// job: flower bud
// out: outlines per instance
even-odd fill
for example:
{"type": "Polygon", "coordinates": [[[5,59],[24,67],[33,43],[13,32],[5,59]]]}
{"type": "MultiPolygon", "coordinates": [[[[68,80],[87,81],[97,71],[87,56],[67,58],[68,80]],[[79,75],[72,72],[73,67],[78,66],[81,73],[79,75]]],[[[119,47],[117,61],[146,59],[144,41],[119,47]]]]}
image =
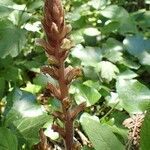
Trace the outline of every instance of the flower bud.
{"type": "Polygon", "coordinates": [[[66,33],[68,33],[72,30],[72,26],[69,24],[67,25],[66,26],[66,33]]]}
{"type": "Polygon", "coordinates": [[[75,68],[71,70],[66,74],[65,78],[68,85],[73,79],[75,79],[77,77],[81,76],[82,74],[82,72],[80,68],[75,68]]]}
{"type": "Polygon", "coordinates": [[[73,46],[72,41],[66,38],[62,41],[61,48],[63,50],[68,50],[73,46]]]}
{"type": "Polygon", "coordinates": [[[48,64],[51,65],[56,65],[56,67],[59,63],[59,62],[53,55],[49,55],[48,58],[48,64]]]}
{"type": "Polygon", "coordinates": [[[54,34],[54,35],[59,33],[58,27],[53,21],[52,23],[51,30],[54,34]]]}

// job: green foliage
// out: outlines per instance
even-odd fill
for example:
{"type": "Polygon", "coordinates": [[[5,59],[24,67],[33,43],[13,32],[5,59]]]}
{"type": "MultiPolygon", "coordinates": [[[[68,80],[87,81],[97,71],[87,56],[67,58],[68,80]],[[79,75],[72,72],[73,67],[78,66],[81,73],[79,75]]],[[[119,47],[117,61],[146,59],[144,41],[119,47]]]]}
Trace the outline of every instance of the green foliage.
{"type": "Polygon", "coordinates": [[[150,135],[148,131],[148,130],[150,127],[150,112],[149,109],[145,117],[144,122],[142,126],[141,133],[141,150],[144,150],[149,149],[150,144],[147,139],[150,137],[150,135]]]}
{"type": "Polygon", "coordinates": [[[0,127],[0,139],[1,137],[0,144],[0,149],[3,150],[9,149],[16,150],[18,149],[18,143],[16,135],[14,135],[14,133],[10,130],[4,127],[0,127]],[[5,138],[4,136],[5,134],[5,138]]]}
{"type": "Polygon", "coordinates": [[[138,113],[143,112],[146,110],[147,110],[148,106],[150,103],[150,90],[145,86],[136,80],[135,79],[129,80],[127,80],[119,79],[116,84],[116,88],[120,99],[121,99],[122,107],[128,112],[132,114],[132,113],[134,114],[138,113]]]}
{"type": "Polygon", "coordinates": [[[0,21],[0,34],[1,38],[0,45],[1,49],[0,54],[1,52],[1,58],[5,58],[8,55],[12,55],[10,56],[15,57],[17,56],[25,43],[26,40],[25,36],[25,32],[26,34],[25,30],[17,28],[17,27],[13,25],[13,23],[8,20],[4,20],[0,21]]]}
{"type": "MultiPolygon", "coordinates": [[[[131,115],[138,113],[147,113],[142,127],[140,149],[145,150],[149,148],[149,134],[147,134],[149,130],[149,111],[147,112],[150,102],[149,78],[150,74],[150,30],[150,12],[149,10],[150,4],[148,0],[143,1],[137,0],[130,1],[131,0],[64,0],[63,3],[66,10],[66,19],[72,26],[71,38],[75,44],[71,51],[66,63],[66,65],[83,67],[83,76],[77,81],[72,83],[70,90],[71,97],[73,102],[79,104],[84,101],[88,104],[84,113],[77,119],[77,123],[80,123],[82,128],[78,127],[89,139],[94,147],[83,146],[83,150],[115,149],[120,150],[125,149],[127,141],[127,130],[123,127],[122,122],[131,115]]],[[[40,128],[44,128],[46,136],[54,140],[58,140],[58,135],[51,130],[51,126],[53,121],[53,117],[47,113],[44,106],[39,104],[39,100],[44,91],[45,86],[48,82],[57,83],[52,77],[40,73],[40,67],[48,63],[43,49],[35,45],[36,38],[44,38],[41,21],[42,20],[43,0],[30,1],[24,0],[1,0],[0,3],[0,127],[0,149],[29,149],[40,141],[39,134],[40,128]]],[[[58,108],[59,104],[57,99],[47,99],[46,107],[51,113],[58,108]]]]}
{"type": "Polygon", "coordinates": [[[105,150],[112,150],[114,149],[121,150],[125,149],[123,145],[121,143],[115,136],[109,127],[105,125],[103,125],[99,123],[99,119],[95,116],[90,116],[89,114],[85,113],[83,114],[82,115],[80,119],[81,124],[84,130],[89,137],[93,145],[96,150],[100,150],[98,149],[101,148],[105,150]]]}
{"type": "Polygon", "coordinates": [[[87,106],[90,106],[95,104],[100,99],[101,95],[98,91],[98,90],[93,87],[94,88],[89,87],[85,85],[77,85],[74,87],[75,93],[74,97],[77,104],[79,104],[83,102],[86,102],[87,106]]]}

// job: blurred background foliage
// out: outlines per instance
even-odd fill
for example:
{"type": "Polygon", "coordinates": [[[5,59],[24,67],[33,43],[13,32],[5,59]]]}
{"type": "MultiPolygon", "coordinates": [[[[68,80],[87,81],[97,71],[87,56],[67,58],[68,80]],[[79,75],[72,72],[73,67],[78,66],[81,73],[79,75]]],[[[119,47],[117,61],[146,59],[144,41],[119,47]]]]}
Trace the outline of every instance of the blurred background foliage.
{"type": "MultiPolygon", "coordinates": [[[[75,103],[79,104],[84,101],[88,103],[85,111],[76,122],[76,127],[80,129],[89,139],[94,147],[87,146],[83,146],[83,150],[100,149],[121,150],[125,149],[126,145],[130,146],[127,141],[127,129],[123,127],[122,122],[127,118],[138,113],[144,113],[149,108],[150,100],[150,36],[150,0],[63,0],[66,13],[66,21],[72,25],[72,30],[71,37],[76,46],[71,50],[69,58],[67,60],[66,65],[77,66],[81,66],[83,70],[83,76],[72,84],[70,88],[71,96],[75,103]]],[[[9,149],[13,150],[20,149],[29,149],[39,142],[39,137],[38,130],[44,126],[46,136],[54,140],[59,141],[57,134],[51,131],[50,127],[52,123],[52,116],[48,116],[45,109],[50,113],[55,109],[59,108],[58,100],[50,99],[48,104],[41,105],[39,101],[40,94],[44,93],[44,88],[48,82],[55,82],[52,78],[40,73],[40,67],[48,63],[44,51],[41,47],[36,46],[35,42],[37,38],[43,38],[44,34],[41,23],[43,12],[44,1],[40,0],[1,0],[0,3],[0,116],[0,140],[0,149],[9,149]],[[7,139],[3,138],[4,134],[7,139]],[[13,140],[13,144],[9,144],[13,140]]],[[[146,116],[142,130],[140,148],[143,150],[148,150],[150,145],[147,141],[150,136],[145,134],[150,128],[149,112],[146,116]]]]}

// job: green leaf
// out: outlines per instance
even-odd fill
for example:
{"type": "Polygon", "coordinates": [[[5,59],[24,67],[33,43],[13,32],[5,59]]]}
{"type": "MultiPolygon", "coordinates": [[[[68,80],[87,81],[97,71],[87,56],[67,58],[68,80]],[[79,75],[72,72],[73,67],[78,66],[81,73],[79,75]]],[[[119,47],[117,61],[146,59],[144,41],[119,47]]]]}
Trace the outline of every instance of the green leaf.
{"type": "Polygon", "coordinates": [[[106,96],[105,98],[107,103],[107,105],[111,107],[119,110],[122,111],[122,107],[120,103],[121,100],[119,98],[117,93],[113,92],[112,93],[111,91],[110,96],[106,96]]]}
{"type": "Polygon", "coordinates": [[[107,18],[111,19],[111,21],[117,21],[119,23],[118,28],[116,28],[119,33],[123,34],[123,35],[127,33],[127,34],[130,33],[136,33],[137,31],[136,23],[135,22],[130,16],[128,12],[122,7],[115,5],[111,5],[109,6],[108,6],[104,9],[101,11],[100,11],[103,16],[107,18]]]}
{"type": "MultiPolygon", "coordinates": [[[[19,10],[15,10],[9,15],[9,19],[14,25],[19,26],[23,25],[25,23],[29,20],[30,17],[31,19],[31,14],[27,13],[28,12],[23,12],[19,10]]],[[[25,24],[24,27],[25,29],[25,24]]]]}
{"type": "Polygon", "coordinates": [[[86,28],[84,31],[83,35],[85,40],[86,45],[93,46],[95,46],[96,45],[98,40],[97,39],[100,34],[99,30],[96,28],[86,28]]]}
{"type": "Polygon", "coordinates": [[[149,133],[150,127],[150,110],[147,111],[149,112],[147,112],[145,117],[144,120],[144,121],[141,128],[140,135],[140,144],[141,150],[148,150],[150,146],[150,143],[148,139],[150,139],[150,131],[149,133]]]}
{"type": "Polygon", "coordinates": [[[116,73],[119,73],[119,69],[113,64],[110,62],[106,61],[102,61],[97,65],[99,66],[95,69],[99,72],[100,72],[100,75],[103,80],[107,82],[110,82],[111,80],[116,78],[116,73]]]}
{"type": "Polygon", "coordinates": [[[13,10],[10,6],[14,4],[11,0],[3,0],[5,1],[0,1],[0,18],[8,16],[13,10]]]}
{"type": "Polygon", "coordinates": [[[145,0],[146,5],[147,4],[150,4],[150,0],[145,0]]]}
{"type": "Polygon", "coordinates": [[[39,0],[35,0],[37,1],[31,1],[27,7],[28,7],[28,10],[32,12],[41,7],[43,7],[44,4],[43,1],[39,0]]]}
{"type": "MultiPolygon", "coordinates": [[[[145,30],[150,27],[150,11],[144,9],[140,9],[142,10],[139,10],[135,12],[134,12],[131,14],[134,19],[136,20],[138,25],[144,30],[145,30]]],[[[148,1],[150,2],[149,0],[148,1]]]]}
{"type": "Polygon", "coordinates": [[[39,74],[34,78],[33,82],[34,84],[44,87],[46,87],[47,83],[50,82],[55,84],[51,77],[49,76],[47,76],[43,74],[39,74]]]}
{"type": "Polygon", "coordinates": [[[141,54],[143,51],[147,51],[150,52],[150,41],[149,39],[145,39],[145,38],[139,35],[135,35],[137,36],[129,36],[125,38],[123,42],[125,46],[126,47],[128,52],[133,55],[137,56],[141,54]]]}
{"type": "Polygon", "coordinates": [[[72,32],[71,36],[70,34],[71,38],[75,44],[81,44],[79,43],[84,42],[84,39],[82,34],[83,34],[84,29],[81,29],[73,31],[72,32]]]}
{"type": "Polygon", "coordinates": [[[101,61],[102,57],[100,50],[100,48],[94,47],[96,48],[92,47],[87,47],[85,48],[81,45],[77,45],[72,51],[72,53],[71,53],[73,57],[75,57],[81,60],[81,64],[84,66],[91,66],[95,67],[96,64],[101,61]]]}
{"type": "Polygon", "coordinates": [[[128,18],[127,18],[121,21],[120,24],[119,29],[118,27],[118,32],[123,35],[125,35],[128,34],[126,35],[131,34],[136,34],[138,32],[136,24],[134,20],[130,17],[128,18]]]}
{"type": "Polygon", "coordinates": [[[108,6],[104,9],[99,12],[105,17],[111,19],[118,20],[116,19],[123,20],[129,17],[129,15],[127,11],[122,7],[120,7],[116,5],[112,5],[108,6]]]}
{"type": "Polygon", "coordinates": [[[1,58],[5,58],[7,55],[11,55],[12,57],[16,57],[19,53],[24,45],[26,40],[25,35],[25,30],[17,28],[17,27],[13,25],[10,21],[6,20],[0,20],[0,40],[1,38],[0,43],[0,56],[1,58]]]}
{"type": "Polygon", "coordinates": [[[119,74],[118,77],[122,79],[132,79],[139,76],[137,75],[139,74],[137,74],[131,70],[127,69],[127,70],[119,74]]]}
{"type": "Polygon", "coordinates": [[[84,76],[89,79],[94,80],[96,79],[97,81],[99,77],[97,72],[95,70],[96,65],[93,67],[89,66],[85,67],[83,67],[84,76]]]}
{"type": "Polygon", "coordinates": [[[144,37],[137,35],[135,36],[129,36],[125,38],[123,42],[127,51],[131,54],[138,58],[140,60],[141,64],[148,65],[150,65],[150,40],[148,39],[144,39],[144,37]]]}
{"type": "Polygon", "coordinates": [[[79,104],[83,102],[86,102],[87,106],[89,106],[93,105],[101,98],[101,94],[93,87],[92,88],[84,85],[76,85],[74,91],[75,89],[75,95],[74,97],[77,104],[79,104]]]}
{"type": "Polygon", "coordinates": [[[127,55],[126,57],[124,56],[123,60],[120,61],[120,64],[122,64],[129,68],[133,69],[137,69],[136,70],[140,68],[140,66],[141,66],[138,62],[134,61],[132,56],[127,55]]]}
{"type": "Polygon", "coordinates": [[[83,84],[91,88],[96,88],[94,89],[100,90],[101,89],[100,84],[97,80],[97,82],[95,82],[91,80],[86,80],[88,81],[83,82],[83,84]]]}
{"type": "Polygon", "coordinates": [[[4,6],[0,4],[0,18],[8,16],[13,10],[9,8],[6,6],[4,6]]]}
{"type": "Polygon", "coordinates": [[[5,119],[5,123],[4,121],[5,126],[10,126],[12,123],[16,130],[16,134],[17,134],[19,139],[25,138],[30,144],[31,145],[35,144],[39,142],[39,136],[38,132],[41,127],[50,119],[48,115],[44,112],[42,106],[38,105],[35,100],[35,95],[34,97],[31,93],[19,90],[20,89],[14,89],[13,92],[11,99],[12,102],[13,100],[13,105],[9,112],[8,113],[5,119]]]}
{"type": "Polygon", "coordinates": [[[11,66],[6,67],[8,68],[4,68],[6,69],[2,71],[1,74],[3,77],[4,75],[5,80],[9,81],[13,81],[14,82],[20,79],[20,71],[17,67],[11,66]]]}
{"type": "Polygon", "coordinates": [[[30,145],[37,144],[39,141],[39,132],[40,128],[42,128],[45,122],[48,121],[49,117],[45,115],[40,115],[36,117],[29,117],[23,118],[13,122],[14,125],[19,132],[18,137],[20,138],[24,137],[23,138],[27,140],[30,145]]]}
{"type": "Polygon", "coordinates": [[[121,143],[116,137],[113,133],[108,126],[100,124],[99,119],[95,116],[90,116],[89,114],[85,113],[81,115],[80,122],[82,126],[84,131],[85,131],[93,145],[95,149],[96,150],[101,150],[99,149],[106,150],[123,150],[125,149],[123,145],[121,143]]]}
{"type": "Polygon", "coordinates": [[[94,148],[86,146],[83,146],[81,150],[96,150],[94,148]]]}
{"type": "Polygon", "coordinates": [[[112,33],[113,32],[117,32],[118,27],[119,29],[120,23],[118,21],[114,21],[108,20],[109,21],[105,22],[105,24],[102,28],[101,32],[104,34],[112,33]]]}
{"type": "Polygon", "coordinates": [[[116,84],[116,87],[119,97],[121,100],[122,107],[128,112],[132,114],[142,112],[144,112],[147,108],[150,103],[150,91],[146,86],[142,84],[138,81],[133,79],[132,80],[124,79],[119,78],[116,84]]]}
{"type": "Polygon", "coordinates": [[[18,150],[18,143],[16,135],[10,130],[4,127],[0,127],[0,140],[1,138],[0,143],[0,150],[18,150]]]}
{"type": "Polygon", "coordinates": [[[33,84],[29,82],[28,82],[25,88],[21,88],[22,90],[33,93],[34,94],[38,93],[41,89],[41,86],[33,84]]]}
{"type": "Polygon", "coordinates": [[[44,134],[48,137],[53,140],[57,140],[59,137],[59,136],[58,132],[54,132],[52,128],[53,121],[52,120],[48,122],[42,127],[47,129],[44,131],[44,134]]]}
{"type": "Polygon", "coordinates": [[[108,2],[107,0],[91,0],[91,3],[92,7],[96,9],[100,9],[101,7],[105,7],[108,2]]]}
{"type": "Polygon", "coordinates": [[[107,43],[103,44],[103,49],[104,57],[108,59],[110,61],[114,63],[115,63],[122,60],[122,55],[123,55],[122,53],[123,49],[123,45],[118,41],[113,38],[109,38],[106,42],[107,43]]]}

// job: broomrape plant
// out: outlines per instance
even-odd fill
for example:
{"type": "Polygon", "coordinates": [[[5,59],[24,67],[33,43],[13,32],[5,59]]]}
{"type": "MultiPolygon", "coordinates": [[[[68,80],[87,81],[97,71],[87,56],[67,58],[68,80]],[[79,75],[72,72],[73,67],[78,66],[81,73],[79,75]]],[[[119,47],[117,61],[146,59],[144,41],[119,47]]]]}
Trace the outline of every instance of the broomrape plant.
{"type": "Polygon", "coordinates": [[[52,97],[56,98],[61,102],[61,106],[60,111],[53,112],[53,116],[58,119],[64,123],[64,127],[60,127],[59,125],[54,123],[52,127],[53,130],[59,133],[64,140],[66,150],[70,150],[74,149],[75,145],[73,142],[74,130],[73,123],[77,115],[84,109],[85,105],[85,103],[81,103],[81,104],[73,108],[71,100],[69,94],[69,87],[73,79],[74,79],[82,74],[82,72],[80,68],[66,67],[65,65],[65,61],[68,55],[70,50],[73,47],[72,42],[69,38],[69,34],[71,29],[70,25],[65,24],[64,14],[64,10],[62,4],[60,0],[47,0],[45,1],[44,12],[44,18],[42,22],[43,26],[46,36],[46,40],[41,39],[36,42],[45,49],[46,54],[48,58],[49,65],[45,66],[43,66],[41,70],[44,74],[48,74],[56,80],[58,81],[58,85],[57,86],[50,83],[47,84],[47,90],[52,97]]]}

